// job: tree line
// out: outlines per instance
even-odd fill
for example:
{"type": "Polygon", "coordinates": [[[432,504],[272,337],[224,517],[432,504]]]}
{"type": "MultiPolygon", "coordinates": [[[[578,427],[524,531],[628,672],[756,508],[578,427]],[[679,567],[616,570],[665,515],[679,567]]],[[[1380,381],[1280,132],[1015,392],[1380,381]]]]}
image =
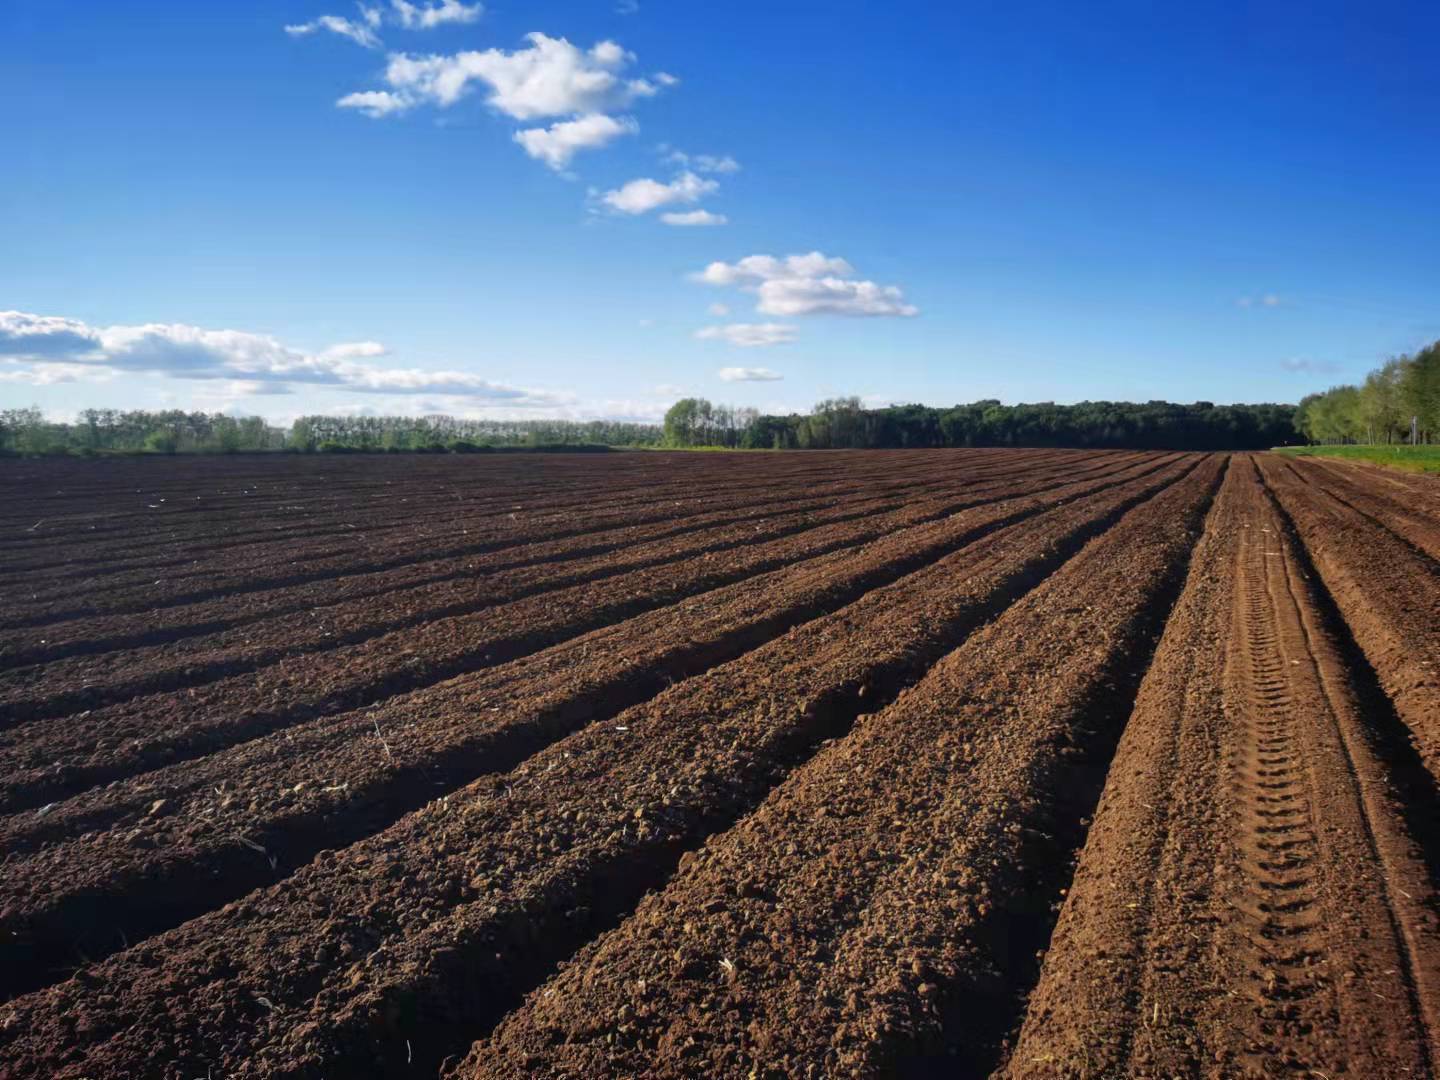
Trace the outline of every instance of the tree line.
{"type": "Polygon", "coordinates": [[[1205,402],[1182,404],[1163,402],[1083,402],[1069,406],[1050,403],[1006,405],[993,399],[941,408],[912,404],[867,409],[858,397],[821,400],[809,414],[767,415],[713,405],[703,399],[682,399],[667,412],[663,425],[665,445],[679,447],[715,445],[751,449],[933,448],[948,447],[1057,447],[1198,450],[1262,449],[1295,441],[1294,406],[1281,404],[1221,405],[1205,402]]]}
{"type": "Polygon", "coordinates": [[[1428,444],[1440,436],[1440,341],[1417,352],[1392,359],[1370,372],[1360,385],[1340,385],[1302,399],[1295,413],[1295,429],[1313,443],[1382,445],[1409,442],[1428,444]]]}
{"type": "Polygon", "coordinates": [[[224,453],[276,450],[284,448],[287,434],[259,417],[235,417],[221,413],[100,409],[81,410],[73,423],[49,421],[37,407],[0,410],[0,450],[21,454],[176,453],[224,453]]]}
{"type": "Polygon", "coordinates": [[[468,420],[437,414],[420,417],[375,416],[304,416],[294,421],[285,443],[289,448],[302,451],[377,451],[468,452],[498,448],[657,446],[663,437],[658,425],[615,421],[523,420],[468,420]]]}
{"type": "MultiPolygon", "coordinates": [[[[614,421],[468,420],[441,415],[419,417],[310,415],[297,419],[288,430],[267,424],[262,418],[198,412],[88,409],[70,423],[50,421],[36,408],[0,410],[0,451],[25,454],[69,453],[382,452],[464,452],[622,447],[790,449],[989,447],[1019,446],[1202,450],[1261,449],[1294,441],[1297,430],[1316,438],[1299,420],[1295,406],[1271,404],[1251,405],[1097,402],[1005,405],[995,399],[941,408],[913,404],[867,409],[858,397],[821,400],[808,414],[766,415],[756,410],[687,397],[673,404],[660,425],[614,421]]],[[[1318,418],[1361,392],[1354,387],[1306,398],[1318,418]]]]}

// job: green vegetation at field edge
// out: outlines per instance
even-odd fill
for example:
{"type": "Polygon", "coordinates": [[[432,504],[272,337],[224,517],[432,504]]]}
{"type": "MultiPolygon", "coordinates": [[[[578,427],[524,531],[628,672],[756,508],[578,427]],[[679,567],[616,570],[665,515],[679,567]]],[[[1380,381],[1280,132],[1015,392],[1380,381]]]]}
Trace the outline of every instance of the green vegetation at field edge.
{"type": "Polygon", "coordinates": [[[1360,461],[1403,470],[1426,473],[1440,473],[1440,445],[1327,445],[1303,447],[1276,447],[1275,452],[1297,456],[1321,456],[1360,461]]]}

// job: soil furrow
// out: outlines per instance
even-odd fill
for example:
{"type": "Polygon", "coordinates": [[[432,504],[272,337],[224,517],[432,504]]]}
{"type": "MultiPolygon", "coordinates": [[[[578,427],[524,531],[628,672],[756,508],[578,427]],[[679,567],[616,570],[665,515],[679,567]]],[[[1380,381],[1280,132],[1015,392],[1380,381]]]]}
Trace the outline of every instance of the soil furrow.
{"type": "Polygon", "coordinates": [[[1325,603],[1286,524],[1249,465],[1236,468],[1129,724],[1006,1075],[1012,1077],[1431,1075],[1440,948],[1432,882],[1375,750],[1362,694],[1324,617],[1325,603]]]}
{"type": "MultiPolygon", "coordinates": [[[[417,523],[396,551],[374,551],[362,524],[357,531],[356,548],[326,562],[276,576],[273,554],[258,564],[259,576],[236,567],[233,559],[225,559],[223,571],[203,575],[204,588],[189,587],[187,578],[150,580],[149,572],[137,578],[138,594],[132,595],[118,583],[108,583],[103,607],[89,591],[85,603],[17,615],[11,625],[26,627],[113,614],[137,614],[255,592],[306,585],[343,576],[399,569],[421,562],[506,551],[526,542],[537,532],[552,541],[582,537],[599,529],[667,523],[686,516],[706,513],[712,508],[711,496],[697,497],[693,490],[678,486],[672,494],[652,491],[639,497],[640,509],[621,501],[597,510],[590,506],[578,514],[547,506],[491,515],[492,521],[465,518],[457,522],[455,513],[445,513],[442,525],[433,528],[419,506],[410,518],[417,523]]],[[[733,498],[739,507],[758,502],[752,486],[742,486],[733,498]]],[[[837,487],[840,497],[858,490],[842,480],[806,493],[823,497],[825,487],[837,487]]]]}
{"type": "Polygon", "coordinates": [[[892,1076],[913,1073],[917,1056],[939,1064],[936,1075],[974,1075],[1005,1027],[994,1022],[1018,972],[1034,962],[1026,923],[1048,915],[1047,867],[1063,868],[1065,818],[1097,795],[1107,753],[1125,719],[1127,670],[1158,634],[1221,470],[1219,460],[1130,512],[1050,578],[935,666],[923,680],[794,773],[750,816],[682,862],[682,870],[618,929],[588,946],[450,1074],[454,1077],[892,1076]]]}
{"type": "Polygon", "coordinates": [[[87,969],[71,981],[11,1003],[0,1022],[17,1075],[78,1076],[92,1071],[187,1078],[194,1067],[247,1067],[266,1075],[335,1075],[382,1070],[410,1042],[424,1063],[444,1055],[446,1041],[507,1004],[565,953],[622,914],[646,887],[663,882],[681,852],[746,812],[825,738],[843,732],[864,706],[895,694],[972,629],[1061,566],[1083,543],[1175,479],[1171,471],[1101,493],[1047,515],[1045,526],[986,538],[756,650],[543,750],[510,774],[478,782],[340,853],[325,855],[281,883],[87,969]]]}
{"type": "MultiPolygon", "coordinates": [[[[405,628],[468,614],[518,599],[791,535],[828,523],[852,520],[898,508],[903,500],[853,500],[833,510],[824,502],[803,503],[792,511],[748,514],[704,523],[657,541],[636,540],[622,554],[606,543],[596,555],[571,559],[564,556],[500,571],[479,564],[441,576],[440,581],[335,603],[315,603],[295,613],[240,622],[240,634],[205,632],[189,635],[181,628],[161,632],[161,641],[121,650],[81,647],[36,666],[14,668],[6,674],[0,708],[16,720],[64,715],[70,711],[123,701],[146,693],[183,687],[266,666],[280,659],[357,644],[405,628]]],[[[229,605],[219,602],[197,613],[201,619],[229,605]]]]}
{"type": "Polygon", "coordinates": [[[1356,477],[1347,470],[1331,469],[1327,463],[1296,461],[1294,470],[1314,483],[1332,497],[1375,524],[1387,529],[1429,559],[1440,561],[1440,521],[1424,513],[1418,513],[1394,499],[1359,484],[1356,477]]]}
{"type": "MultiPolygon", "coordinates": [[[[383,485],[375,485],[357,499],[340,502],[321,536],[356,541],[355,529],[362,529],[367,539],[376,533],[395,532],[386,539],[390,546],[427,543],[434,547],[446,538],[465,534],[453,523],[463,522],[461,529],[493,520],[510,521],[517,510],[528,520],[540,514],[559,519],[594,509],[593,496],[581,489],[562,498],[557,492],[511,486],[492,496],[465,497],[477,483],[491,478],[481,474],[429,495],[405,487],[405,499],[373,496],[383,485]]],[[[268,548],[278,541],[288,541],[294,533],[273,526],[248,530],[224,529],[224,523],[198,511],[194,536],[164,530],[154,521],[136,535],[136,546],[145,558],[129,567],[145,585],[151,578],[138,576],[161,565],[184,568],[175,574],[176,579],[212,571],[206,560],[219,553],[227,573],[247,565],[241,537],[252,535],[268,548]],[[160,542],[181,549],[182,558],[154,561],[155,547],[160,542]],[[203,542],[199,551],[180,546],[197,539],[203,542]]],[[[695,476],[679,479],[658,473],[649,483],[606,488],[609,508],[636,510],[662,503],[703,509],[709,499],[725,502],[757,491],[753,476],[717,476],[704,486],[706,500],[696,498],[695,476]]],[[[792,486],[841,494],[865,487],[883,488],[906,483],[906,477],[937,464],[936,459],[915,457],[886,470],[871,462],[850,470],[833,470],[822,476],[778,468],[768,480],[780,489],[792,486]]],[[[284,508],[298,513],[325,496],[317,490],[301,494],[304,501],[284,508]]],[[[55,565],[55,571],[69,579],[83,562],[72,555],[69,562],[55,565]]],[[[977,475],[998,470],[996,464],[976,464],[972,471],[963,460],[954,464],[977,475]]],[[[247,525],[264,511],[249,510],[244,520],[247,525]]],[[[125,583],[114,579],[104,582],[112,592],[125,583]]],[[[1036,461],[1060,456],[1032,454],[1024,456],[1036,461]]],[[[27,581],[38,579],[39,571],[28,568],[27,581]]],[[[16,558],[6,565],[21,565],[16,558]]]]}
{"type": "MultiPolygon", "coordinates": [[[[888,517],[828,526],[726,554],[724,558],[687,562],[556,592],[393,634],[355,646],[280,663],[257,672],[57,719],[33,721],[0,737],[0,757],[13,772],[13,780],[0,789],[0,805],[16,808],[140,769],[194,757],[318,717],[329,716],[429,686],[463,673],[507,662],[599,627],[798,561],[875,540],[892,531],[940,519],[986,500],[977,495],[936,504],[920,503],[888,517]]],[[[1163,466],[1158,456],[1090,483],[1103,487],[1163,466]]]]}
{"type": "Polygon", "coordinates": [[[523,662],[360,713],[304,726],[185,767],[180,766],[7,822],[3,835],[19,888],[0,891],[0,927],[15,941],[2,987],[11,991],[36,984],[78,951],[94,959],[200,913],[294,869],[321,848],[358,840],[417,806],[483,773],[502,771],[546,743],[660,692],[666,684],[732,658],[800,624],[843,606],[998,528],[1033,528],[1035,514],[1095,490],[1079,483],[1050,498],[1037,497],[959,514],[928,527],[908,529],[856,553],[844,552],[696,598],[684,607],[704,609],[701,616],[666,610],[591,635],[523,662]],[[102,926],[101,934],[77,938],[75,927],[102,926]],[[242,788],[232,780],[239,775],[254,778],[242,788]],[[79,842],[53,845],[84,832],[79,842]]]}
{"type": "Polygon", "coordinates": [[[1318,573],[1411,733],[1423,761],[1433,776],[1440,780],[1440,571],[1409,544],[1332,497],[1272,456],[1258,458],[1266,484],[1298,533],[1318,573]]]}
{"type": "MultiPolygon", "coordinates": [[[[788,499],[784,490],[762,504],[700,516],[670,527],[634,526],[588,534],[582,541],[536,542],[489,557],[477,556],[414,565],[400,570],[353,576],[304,587],[257,594],[166,610],[164,624],[157,627],[155,614],[88,618],[0,636],[0,650],[8,650],[8,666],[53,661],[69,656],[179,642],[184,649],[200,649],[223,631],[254,626],[253,635],[289,637],[256,624],[301,611],[334,610],[344,602],[384,598],[384,603],[405,603],[408,612],[430,592],[450,598],[468,585],[500,586],[504,579],[475,580],[482,574],[509,573],[531,568],[559,576],[567,567],[561,564],[587,559],[612,565],[647,565],[646,558],[663,558],[687,538],[698,552],[723,541],[720,528],[755,523],[768,530],[790,518],[818,521],[876,512],[944,490],[978,492],[1017,485],[1017,477],[994,479],[932,475],[912,477],[906,484],[844,498],[822,498],[788,499]]],[[[1053,482],[1124,466],[1119,457],[1066,467],[1053,482]]],[[[1058,475],[1052,469],[1019,470],[1036,485],[1058,475]]],[[[22,686],[37,673],[16,671],[9,679],[22,686]]],[[[43,673],[47,682],[52,680],[53,665],[43,673]]],[[[106,662],[130,663],[127,656],[106,662]]]]}

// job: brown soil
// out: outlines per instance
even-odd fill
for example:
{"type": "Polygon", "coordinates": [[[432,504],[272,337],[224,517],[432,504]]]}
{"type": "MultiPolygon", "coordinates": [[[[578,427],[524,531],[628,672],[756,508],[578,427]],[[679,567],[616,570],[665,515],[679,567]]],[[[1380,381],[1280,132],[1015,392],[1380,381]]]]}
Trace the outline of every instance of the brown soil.
{"type": "Polygon", "coordinates": [[[1440,638],[1436,485],[1329,461],[1032,450],[791,454],[172,459],[0,462],[0,994],[0,1077],[20,1078],[528,1077],[1431,1076],[1440,1062],[1440,638]]]}
{"type": "Polygon", "coordinates": [[[1346,1075],[1360,1077],[1433,1076],[1440,991],[1440,937],[1423,843],[1407,831],[1405,808],[1387,781],[1396,771],[1414,776],[1382,721],[1384,699],[1368,687],[1320,585],[1308,576],[1302,550],[1251,466],[1236,467],[1128,727],[1006,1076],[1017,1077],[1346,1075]]]}

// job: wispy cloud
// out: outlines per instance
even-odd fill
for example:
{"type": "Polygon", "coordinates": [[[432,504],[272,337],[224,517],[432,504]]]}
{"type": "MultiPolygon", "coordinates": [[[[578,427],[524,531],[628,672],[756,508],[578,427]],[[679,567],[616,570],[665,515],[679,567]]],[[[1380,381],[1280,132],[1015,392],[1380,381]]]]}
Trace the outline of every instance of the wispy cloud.
{"type": "Polygon", "coordinates": [[[465,4],[457,0],[441,0],[437,3],[416,4],[403,0],[390,0],[388,8],[360,3],[360,19],[326,14],[306,22],[284,26],[285,32],[293,36],[307,36],[321,30],[346,38],[366,48],[378,48],[383,44],[378,33],[383,24],[388,23],[410,30],[425,30],[448,24],[464,24],[476,22],[484,11],[482,3],[465,4]]]}
{"type": "Polygon", "coordinates": [[[284,29],[290,36],[307,36],[321,30],[346,38],[363,47],[372,49],[380,47],[381,41],[373,29],[373,24],[366,20],[358,21],[335,15],[322,15],[305,23],[286,25],[284,29]]]}
{"type": "Polygon", "coordinates": [[[732,174],[740,171],[741,167],[736,159],[728,155],[720,156],[704,154],[690,154],[680,150],[663,147],[665,162],[700,173],[732,174]]]}
{"type": "Polygon", "coordinates": [[[668,225],[682,227],[695,227],[718,226],[728,223],[728,217],[702,209],[685,212],[668,212],[661,215],[661,220],[668,225]]]}
{"type": "Polygon", "coordinates": [[[783,375],[770,369],[762,367],[727,367],[719,370],[717,374],[721,380],[729,382],[766,382],[783,380],[783,375]]]}
{"type": "Polygon", "coordinates": [[[1252,308],[1271,309],[1284,306],[1286,302],[1279,295],[1271,293],[1260,295],[1242,297],[1236,300],[1236,305],[1241,308],[1248,309],[1252,308]]]}
{"type": "Polygon", "coordinates": [[[1340,371],[1339,364],[1329,361],[1297,357],[1282,360],[1280,365],[1283,370],[1294,373],[1317,374],[1334,374],[1340,371]]]}
{"type": "Polygon", "coordinates": [[[772,346],[791,343],[796,339],[797,327],[779,323],[732,323],[705,327],[696,331],[694,336],[698,339],[723,341],[734,346],[750,348],[772,346]]]}
{"type": "Polygon", "coordinates": [[[714,262],[692,277],[706,284],[737,287],[757,295],[757,311],[762,314],[786,317],[820,314],[876,317],[881,316],[915,316],[919,309],[906,301],[900,288],[857,278],[851,265],[843,259],[829,257],[819,252],[781,258],[767,255],[751,255],[734,263],[714,262]]]}

